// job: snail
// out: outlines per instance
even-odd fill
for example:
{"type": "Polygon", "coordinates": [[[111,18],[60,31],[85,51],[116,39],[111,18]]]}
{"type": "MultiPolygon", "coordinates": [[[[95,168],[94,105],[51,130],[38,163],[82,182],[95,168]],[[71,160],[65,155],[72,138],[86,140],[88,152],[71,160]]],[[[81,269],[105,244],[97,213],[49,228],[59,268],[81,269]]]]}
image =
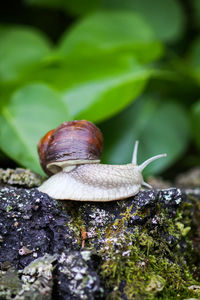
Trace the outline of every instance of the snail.
{"type": "Polygon", "coordinates": [[[46,173],[52,176],[43,183],[38,189],[53,198],[61,200],[94,201],[106,202],[115,200],[124,199],[137,194],[142,186],[152,187],[143,181],[142,172],[145,167],[153,161],[165,156],[166,154],[157,155],[148,159],[140,165],[137,165],[137,159],[138,141],[136,141],[133,153],[132,163],[123,165],[109,165],[100,163],[100,158],[102,151],[103,143],[103,139],[101,131],[95,125],[88,121],[84,120],[73,121],[65,122],[55,129],[48,132],[38,143],[38,151],[41,165],[46,173]]]}

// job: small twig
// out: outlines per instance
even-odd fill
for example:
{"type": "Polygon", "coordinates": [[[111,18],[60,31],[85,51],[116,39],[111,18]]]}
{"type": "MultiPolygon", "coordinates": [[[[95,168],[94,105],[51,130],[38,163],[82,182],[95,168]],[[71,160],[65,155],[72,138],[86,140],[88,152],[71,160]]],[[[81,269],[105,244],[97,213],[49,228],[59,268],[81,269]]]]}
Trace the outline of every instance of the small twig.
{"type": "Polygon", "coordinates": [[[88,231],[87,233],[83,227],[79,228],[81,229],[81,242],[82,240],[81,244],[81,248],[84,248],[85,244],[85,240],[88,238],[88,231]]]}

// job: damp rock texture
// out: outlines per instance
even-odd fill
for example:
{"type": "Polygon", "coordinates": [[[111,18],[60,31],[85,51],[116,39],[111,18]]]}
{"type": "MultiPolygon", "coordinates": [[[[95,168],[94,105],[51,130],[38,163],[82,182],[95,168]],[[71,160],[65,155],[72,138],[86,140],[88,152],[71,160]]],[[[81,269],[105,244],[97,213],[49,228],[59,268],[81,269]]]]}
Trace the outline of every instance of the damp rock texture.
{"type": "Polygon", "coordinates": [[[0,189],[0,299],[59,299],[63,300],[98,299],[200,299],[200,206],[198,198],[186,194],[175,188],[160,190],[141,191],[135,196],[125,200],[102,203],[67,201],[57,201],[40,192],[36,189],[22,189],[3,185],[0,189]]]}
{"type": "Polygon", "coordinates": [[[0,262],[10,261],[18,270],[28,265],[32,260],[44,255],[47,253],[51,254],[58,253],[67,248],[76,248],[76,240],[74,237],[73,233],[69,228],[69,224],[71,219],[67,212],[63,211],[62,207],[58,202],[39,192],[35,189],[30,190],[26,189],[20,189],[12,187],[2,187],[0,190],[0,242],[0,262]]]}

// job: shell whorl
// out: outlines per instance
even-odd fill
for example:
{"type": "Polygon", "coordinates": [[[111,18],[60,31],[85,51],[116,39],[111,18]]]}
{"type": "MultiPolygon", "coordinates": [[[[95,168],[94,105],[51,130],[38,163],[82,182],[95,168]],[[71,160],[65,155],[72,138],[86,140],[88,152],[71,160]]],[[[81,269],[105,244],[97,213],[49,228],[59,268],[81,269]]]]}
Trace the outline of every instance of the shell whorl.
{"type": "Polygon", "coordinates": [[[95,163],[99,162],[103,147],[103,137],[101,131],[92,123],[88,121],[84,120],[73,121],[65,122],[55,129],[50,131],[39,141],[38,146],[38,151],[41,165],[46,173],[49,175],[59,172],[62,168],[62,163],[66,164],[71,165],[87,163],[95,163]]]}

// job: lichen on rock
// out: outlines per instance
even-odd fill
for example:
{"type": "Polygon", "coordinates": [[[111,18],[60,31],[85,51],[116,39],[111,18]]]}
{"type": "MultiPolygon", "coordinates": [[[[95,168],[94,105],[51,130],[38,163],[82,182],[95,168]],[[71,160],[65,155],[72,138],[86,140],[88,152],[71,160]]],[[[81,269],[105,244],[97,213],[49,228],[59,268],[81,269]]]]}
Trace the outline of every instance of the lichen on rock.
{"type": "Polygon", "coordinates": [[[44,178],[40,175],[33,172],[28,169],[19,168],[13,169],[9,169],[11,168],[4,169],[0,168],[0,182],[4,183],[5,184],[22,186],[32,188],[30,187],[35,187],[39,186],[43,182],[44,178]]]}
{"type": "Polygon", "coordinates": [[[104,295],[104,290],[100,283],[100,279],[97,273],[93,270],[91,255],[91,251],[85,250],[84,252],[83,250],[79,252],[77,251],[63,252],[59,258],[58,262],[57,275],[57,285],[58,297],[62,299],[80,299],[84,300],[91,299],[102,299],[104,295]]]}
{"type": "Polygon", "coordinates": [[[2,265],[1,267],[0,274],[0,299],[12,299],[13,297],[13,295],[17,295],[19,291],[20,291],[22,287],[22,283],[19,278],[17,270],[15,268],[11,267],[7,269],[4,269],[2,265]]]}
{"type": "Polygon", "coordinates": [[[53,273],[54,265],[53,265],[57,258],[57,255],[52,255],[46,254],[42,257],[40,257],[32,262],[22,270],[18,272],[21,278],[22,283],[22,287],[18,292],[14,299],[17,300],[33,299],[40,300],[51,299],[53,283],[53,273]]]}

